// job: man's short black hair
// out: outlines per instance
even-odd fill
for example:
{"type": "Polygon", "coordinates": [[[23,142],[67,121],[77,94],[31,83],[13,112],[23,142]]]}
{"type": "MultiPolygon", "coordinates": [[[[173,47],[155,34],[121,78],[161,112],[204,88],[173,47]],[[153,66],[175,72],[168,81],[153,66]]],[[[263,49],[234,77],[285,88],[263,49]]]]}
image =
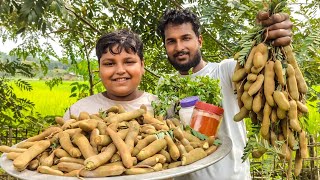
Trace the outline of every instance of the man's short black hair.
{"type": "Polygon", "coordinates": [[[143,44],[138,34],[126,29],[116,31],[112,32],[102,35],[98,40],[96,44],[96,53],[98,60],[99,64],[101,56],[108,51],[113,54],[119,54],[124,50],[128,53],[135,53],[139,56],[142,61],[143,59],[143,44]],[[113,48],[116,46],[117,47],[114,51],[113,48]]]}
{"type": "Polygon", "coordinates": [[[177,9],[167,9],[159,22],[158,31],[164,42],[165,38],[164,33],[165,29],[168,24],[179,25],[186,23],[191,23],[192,25],[193,30],[198,38],[200,34],[200,22],[198,17],[188,8],[186,9],[181,9],[183,10],[177,9]]]}

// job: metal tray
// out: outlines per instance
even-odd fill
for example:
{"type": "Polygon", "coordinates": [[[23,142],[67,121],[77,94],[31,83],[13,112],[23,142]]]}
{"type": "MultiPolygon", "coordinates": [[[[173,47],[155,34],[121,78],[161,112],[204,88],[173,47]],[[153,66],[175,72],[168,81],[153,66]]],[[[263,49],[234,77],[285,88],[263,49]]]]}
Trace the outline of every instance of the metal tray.
{"type": "MultiPolygon", "coordinates": [[[[87,179],[104,180],[108,179],[113,180],[120,180],[147,179],[154,180],[159,179],[163,179],[175,177],[190,173],[202,169],[211,165],[219,161],[225,157],[231,151],[232,147],[232,143],[230,138],[225,136],[221,136],[223,137],[219,137],[222,143],[216,151],[210,155],[200,160],[188,165],[184,166],[180,166],[175,168],[163,170],[161,171],[143,174],[135,175],[126,175],[110,177],[96,178],[84,178],[87,179]]],[[[0,164],[1,168],[5,170],[9,174],[17,178],[25,180],[76,180],[79,178],[73,177],[56,176],[38,173],[35,171],[25,170],[21,172],[16,171],[13,166],[13,161],[7,159],[5,152],[0,159],[0,164]]]]}

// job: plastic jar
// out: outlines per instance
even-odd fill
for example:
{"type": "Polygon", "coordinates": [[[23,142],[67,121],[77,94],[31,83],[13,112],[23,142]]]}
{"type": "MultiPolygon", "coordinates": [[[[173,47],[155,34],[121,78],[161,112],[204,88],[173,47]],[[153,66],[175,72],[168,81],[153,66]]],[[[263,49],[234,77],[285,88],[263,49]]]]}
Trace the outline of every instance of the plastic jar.
{"type": "Polygon", "coordinates": [[[199,101],[195,104],[194,112],[193,110],[192,118],[190,126],[195,130],[199,132],[208,136],[216,136],[218,129],[222,119],[224,110],[221,108],[217,106],[203,102],[199,101]]]}
{"type": "Polygon", "coordinates": [[[192,116],[195,104],[199,101],[199,97],[197,96],[192,96],[185,98],[181,100],[180,99],[180,103],[181,109],[179,111],[179,116],[181,121],[186,125],[190,125],[190,121],[192,116]]]}

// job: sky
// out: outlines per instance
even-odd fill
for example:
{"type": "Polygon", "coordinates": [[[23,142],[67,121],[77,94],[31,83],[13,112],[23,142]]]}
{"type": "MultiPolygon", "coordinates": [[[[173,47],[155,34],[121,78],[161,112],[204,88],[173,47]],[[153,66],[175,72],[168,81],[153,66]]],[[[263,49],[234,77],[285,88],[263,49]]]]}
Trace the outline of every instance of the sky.
{"type": "MultiPolygon", "coordinates": [[[[23,42],[22,41],[21,39],[16,40],[18,41],[16,42],[12,41],[8,41],[4,42],[0,39],[0,51],[2,52],[9,53],[9,51],[16,47],[23,42]]],[[[53,48],[57,55],[61,57],[62,55],[62,47],[57,43],[50,39],[41,38],[40,41],[40,42],[44,43],[45,42],[49,42],[53,47],[53,48]]],[[[299,11],[299,5],[297,4],[289,6],[292,8],[292,12],[299,11]]],[[[303,19],[305,18],[301,15],[300,15],[293,13],[292,16],[297,19],[303,19]]],[[[297,3],[304,3],[307,1],[305,0],[298,0],[297,3]]],[[[319,17],[320,15],[320,11],[317,12],[317,17],[319,17]]]]}

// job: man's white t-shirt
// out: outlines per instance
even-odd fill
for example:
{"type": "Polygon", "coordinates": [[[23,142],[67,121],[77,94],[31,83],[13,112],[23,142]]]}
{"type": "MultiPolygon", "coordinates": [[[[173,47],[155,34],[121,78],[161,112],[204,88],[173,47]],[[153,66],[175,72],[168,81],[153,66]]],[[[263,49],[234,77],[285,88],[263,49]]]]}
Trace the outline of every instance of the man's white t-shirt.
{"type": "Polygon", "coordinates": [[[233,90],[232,80],[231,79],[236,63],[233,59],[226,59],[219,63],[208,63],[204,68],[190,76],[203,76],[207,75],[212,78],[220,80],[220,84],[222,95],[222,105],[224,110],[223,119],[219,127],[218,136],[227,136],[231,138],[232,142],[232,149],[230,153],[224,158],[216,163],[204,169],[182,176],[174,178],[180,180],[186,180],[190,179],[197,180],[242,180],[251,179],[250,172],[250,167],[248,159],[243,164],[241,157],[242,157],[244,148],[246,144],[246,131],[244,121],[239,122],[235,122],[233,119],[234,115],[239,112],[239,109],[236,97],[233,90]]]}
{"type": "Polygon", "coordinates": [[[156,96],[146,92],[144,92],[139,98],[129,101],[118,101],[112,100],[106,97],[101,93],[86,97],[82,99],[81,99],[72,105],[65,113],[63,117],[64,120],[69,120],[71,114],[77,117],[79,116],[80,112],[84,111],[89,113],[90,114],[97,114],[101,109],[102,111],[106,110],[112,106],[119,104],[123,106],[126,111],[130,111],[138,109],[141,105],[145,105],[149,114],[153,115],[153,110],[151,104],[151,102],[157,100],[156,96]]]}

